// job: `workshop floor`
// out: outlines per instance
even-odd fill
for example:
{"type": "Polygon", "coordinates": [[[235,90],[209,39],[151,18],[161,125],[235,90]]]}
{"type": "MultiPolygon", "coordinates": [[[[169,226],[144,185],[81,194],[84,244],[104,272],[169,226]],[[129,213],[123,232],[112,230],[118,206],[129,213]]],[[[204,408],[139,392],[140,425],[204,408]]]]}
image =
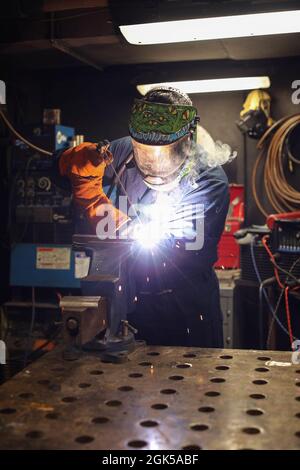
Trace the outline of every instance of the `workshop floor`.
{"type": "Polygon", "coordinates": [[[283,364],[291,362],[291,354],[287,352],[197,349],[143,346],[132,355],[126,364],[110,364],[101,362],[98,358],[87,355],[76,361],[70,362],[63,361],[60,350],[49,353],[0,387],[0,449],[249,449],[300,449],[300,366],[283,364]]]}

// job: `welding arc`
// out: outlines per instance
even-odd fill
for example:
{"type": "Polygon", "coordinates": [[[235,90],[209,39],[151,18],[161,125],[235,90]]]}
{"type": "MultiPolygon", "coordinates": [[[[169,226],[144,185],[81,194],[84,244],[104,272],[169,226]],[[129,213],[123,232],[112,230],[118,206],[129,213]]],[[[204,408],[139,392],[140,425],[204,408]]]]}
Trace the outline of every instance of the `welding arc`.
{"type": "Polygon", "coordinates": [[[10,122],[6,117],[2,110],[0,108],[0,115],[8,128],[14,135],[29,147],[38,152],[48,156],[52,156],[52,153],[33,144],[22,136],[13,126],[10,122]]]}
{"type": "Polygon", "coordinates": [[[252,190],[255,201],[262,214],[267,217],[268,213],[262,204],[257,192],[257,175],[260,164],[263,163],[263,172],[264,186],[267,197],[271,205],[277,213],[299,210],[300,204],[300,192],[291,186],[288,182],[284,172],[284,144],[291,130],[300,123],[300,114],[296,114],[291,116],[283,118],[275,123],[269,128],[258,142],[257,147],[260,151],[254,166],[252,176],[252,190]]]}

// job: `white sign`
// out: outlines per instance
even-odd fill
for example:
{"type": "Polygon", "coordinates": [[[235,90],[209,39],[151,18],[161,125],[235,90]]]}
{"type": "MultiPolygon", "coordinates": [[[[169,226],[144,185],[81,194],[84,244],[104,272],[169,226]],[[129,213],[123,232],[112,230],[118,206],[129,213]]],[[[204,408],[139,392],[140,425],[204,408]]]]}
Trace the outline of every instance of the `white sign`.
{"type": "Polygon", "coordinates": [[[0,80],[0,104],[4,104],[5,106],[6,102],[6,85],[4,81],[0,80]]]}
{"type": "Polygon", "coordinates": [[[66,247],[37,247],[36,266],[37,269],[49,269],[68,270],[70,269],[71,253],[71,249],[66,247]]]}

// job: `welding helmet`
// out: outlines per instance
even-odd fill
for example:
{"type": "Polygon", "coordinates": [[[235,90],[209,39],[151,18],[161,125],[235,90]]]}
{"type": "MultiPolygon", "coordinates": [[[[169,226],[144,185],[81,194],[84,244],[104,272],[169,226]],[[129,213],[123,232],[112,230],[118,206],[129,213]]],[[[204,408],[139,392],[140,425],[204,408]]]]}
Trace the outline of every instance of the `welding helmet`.
{"type": "MultiPolygon", "coordinates": [[[[168,191],[172,189],[177,185],[181,178],[185,162],[188,155],[190,140],[196,131],[198,118],[196,108],[191,105],[162,103],[147,101],[147,95],[145,99],[136,99],[133,105],[129,125],[129,130],[132,140],[134,157],[137,167],[141,174],[146,185],[152,189],[160,191],[168,191]]],[[[185,94],[188,103],[190,100],[185,94]]]]}
{"type": "Polygon", "coordinates": [[[247,97],[243,105],[243,108],[240,113],[240,119],[237,123],[237,125],[241,131],[241,132],[246,133],[250,137],[256,139],[260,138],[268,128],[272,125],[273,121],[270,115],[271,97],[267,92],[263,90],[258,89],[250,92],[247,97]]]}

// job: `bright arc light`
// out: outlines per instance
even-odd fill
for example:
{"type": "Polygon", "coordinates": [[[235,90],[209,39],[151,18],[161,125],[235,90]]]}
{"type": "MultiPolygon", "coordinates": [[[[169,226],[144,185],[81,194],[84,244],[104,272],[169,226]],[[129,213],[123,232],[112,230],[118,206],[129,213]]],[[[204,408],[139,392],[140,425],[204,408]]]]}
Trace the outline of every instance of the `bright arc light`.
{"type": "Polygon", "coordinates": [[[216,17],[171,21],[120,26],[121,33],[130,44],[141,45],[157,44],[219,39],[269,35],[295,33],[300,32],[300,10],[285,11],[216,17]]]}
{"type": "Polygon", "coordinates": [[[163,235],[159,225],[152,222],[144,225],[140,224],[135,227],[135,231],[133,235],[133,239],[134,239],[144,248],[150,249],[155,247],[161,239],[163,235]]]}
{"type": "Polygon", "coordinates": [[[197,93],[219,92],[226,91],[251,90],[249,89],[270,88],[270,78],[267,76],[255,76],[253,77],[240,77],[216,79],[200,80],[184,81],[149,84],[141,84],[136,86],[140,94],[144,95],[153,88],[159,86],[168,86],[176,88],[188,94],[197,93]]]}

